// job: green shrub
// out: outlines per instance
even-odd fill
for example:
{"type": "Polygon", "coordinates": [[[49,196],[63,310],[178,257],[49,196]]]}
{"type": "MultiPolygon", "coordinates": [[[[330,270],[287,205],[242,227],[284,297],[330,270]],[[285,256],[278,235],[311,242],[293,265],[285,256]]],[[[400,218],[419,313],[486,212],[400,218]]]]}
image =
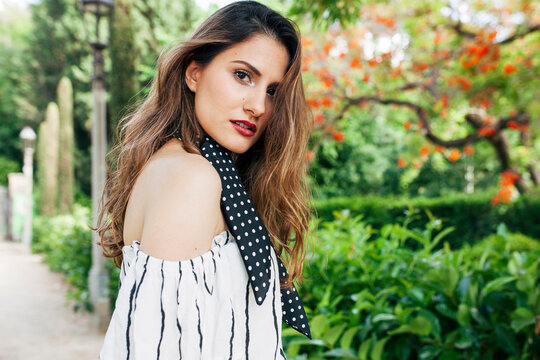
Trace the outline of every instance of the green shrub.
{"type": "MultiPolygon", "coordinates": [[[[68,283],[72,285],[66,294],[67,298],[74,301],[74,310],[82,309],[91,310],[91,305],[88,288],[88,276],[92,263],[92,232],[88,226],[90,222],[90,209],[75,203],[72,215],[60,215],[51,217],[45,216],[35,216],[34,221],[32,251],[45,254],[44,261],[49,264],[51,270],[63,273],[68,283]]],[[[108,264],[112,279],[109,289],[111,289],[109,296],[115,300],[117,292],[116,288],[118,273],[108,264]]]]}
{"type": "Polygon", "coordinates": [[[499,226],[498,232],[473,246],[466,245],[460,250],[451,250],[447,243],[437,251],[437,244],[456,229],[442,228],[441,221],[431,216],[424,228],[411,228],[410,218],[405,220],[403,225],[385,225],[377,232],[358,217],[353,217],[344,212],[333,221],[323,222],[316,233],[318,241],[313,252],[309,251],[304,273],[306,280],[301,290],[314,339],[308,340],[291,328],[283,329],[284,347],[290,359],[468,359],[534,359],[533,354],[540,354],[540,336],[534,326],[540,326],[540,245],[538,241],[508,233],[503,225],[499,226]],[[418,244],[416,251],[409,246],[411,241],[418,244]]]}
{"type": "Polygon", "coordinates": [[[352,215],[362,215],[366,222],[377,228],[381,228],[386,224],[400,222],[407,218],[412,216],[412,225],[418,227],[424,227],[429,221],[426,211],[430,212],[450,226],[455,227],[456,231],[448,235],[446,239],[453,248],[461,247],[465,242],[473,243],[495,232],[498,224],[505,223],[512,232],[518,232],[537,239],[540,238],[540,223],[537,218],[540,213],[540,196],[536,195],[523,196],[513,203],[505,205],[493,206],[490,201],[493,194],[489,193],[476,193],[474,194],[457,194],[440,198],[426,198],[398,199],[379,197],[344,197],[315,202],[314,206],[318,216],[325,220],[332,221],[334,211],[349,210],[352,215]]]}
{"type": "Polygon", "coordinates": [[[12,160],[2,156],[0,156],[0,186],[7,186],[8,184],[8,175],[9,173],[13,173],[20,172],[21,170],[21,165],[18,163],[12,160]]]}

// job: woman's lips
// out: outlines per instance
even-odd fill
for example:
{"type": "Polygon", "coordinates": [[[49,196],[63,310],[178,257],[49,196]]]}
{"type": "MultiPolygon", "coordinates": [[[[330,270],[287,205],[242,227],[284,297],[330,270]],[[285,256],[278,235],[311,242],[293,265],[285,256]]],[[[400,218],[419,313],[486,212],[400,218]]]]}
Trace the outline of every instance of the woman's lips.
{"type": "Polygon", "coordinates": [[[240,120],[232,120],[230,121],[235,129],[241,134],[245,136],[251,136],[255,135],[256,131],[256,125],[248,121],[240,120]]]}

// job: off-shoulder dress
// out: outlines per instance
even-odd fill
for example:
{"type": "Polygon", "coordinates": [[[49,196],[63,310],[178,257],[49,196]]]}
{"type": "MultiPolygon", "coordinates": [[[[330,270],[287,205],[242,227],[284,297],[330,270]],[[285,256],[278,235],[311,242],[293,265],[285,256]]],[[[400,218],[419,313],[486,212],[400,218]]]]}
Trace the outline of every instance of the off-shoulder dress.
{"type": "Polygon", "coordinates": [[[223,359],[246,360],[286,359],[281,342],[282,307],[276,253],[271,251],[271,288],[262,305],[257,305],[248,279],[248,275],[234,236],[227,230],[214,237],[209,251],[197,257],[181,261],[170,261],[156,258],[142,252],[137,241],[123,248],[123,262],[121,268],[119,293],[99,358],[103,360],[138,360],[159,359],[212,360],[223,359]]]}

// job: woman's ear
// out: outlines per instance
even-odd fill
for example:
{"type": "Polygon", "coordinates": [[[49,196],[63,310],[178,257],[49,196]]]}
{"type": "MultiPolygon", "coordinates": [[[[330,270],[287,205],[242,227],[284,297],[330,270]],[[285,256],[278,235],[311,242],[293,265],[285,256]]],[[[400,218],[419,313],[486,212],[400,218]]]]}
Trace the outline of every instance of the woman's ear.
{"type": "Polygon", "coordinates": [[[185,74],[185,80],[188,87],[191,91],[195,93],[197,88],[197,82],[199,74],[201,69],[201,65],[196,62],[197,61],[192,60],[191,61],[186,69],[185,74]]]}

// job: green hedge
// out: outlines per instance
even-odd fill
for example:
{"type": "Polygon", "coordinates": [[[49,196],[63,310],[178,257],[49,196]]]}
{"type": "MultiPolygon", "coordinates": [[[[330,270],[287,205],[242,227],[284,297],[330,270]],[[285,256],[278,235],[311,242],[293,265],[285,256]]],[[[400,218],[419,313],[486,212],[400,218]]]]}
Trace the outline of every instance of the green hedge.
{"type": "Polygon", "coordinates": [[[461,249],[453,250],[446,244],[439,250],[435,250],[438,243],[444,243],[452,228],[442,228],[441,222],[432,218],[425,228],[412,230],[404,225],[385,225],[379,232],[362,222],[359,217],[344,216],[331,222],[323,222],[315,234],[317,241],[313,251],[309,249],[304,271],[306,281],[298,291],[302,296],[311,327],[313,339],[309,340],[288,327],[283,330],[284,348],[290,360],[357,359],[441,359],[445,360],[480,359],[540,359],[540,334],[534,328],[540,326],[540,242],[521,235],[508,233],[504,225],[498,226],[498,231],[473,246],[466,245],[461,249]],[[417,250],[403,244],[410,241],[418,243],[417,250]]]}
{"type": "MultiPolygon", "coordinates": [[[[73,287],[67,291],[66,297],[72,301],[75,310],[84,309],[92,311],[88,288],[88,276],[92,263],[92,232],[88,226],[90,222],[90,208],[75,204],[72,214],[60,215],[51,217],[45,216],[36,216],[33,220],[33,229],[32,252],[37,253],[44,253],[44,260],[49,266],[51,270],[63,273],[67,282],[73,287]]],[[[117,295],[119,270],[108,260],[106,264],[110,277],[108,289],[112,307],[117,295]]]]}
{"type": "Polygon", "coordinates": [[[365,221],[376,228],[380,228],[387,224],[401,222],[407,217],[411,218],[412,226],[423,227],[429,222],[428,211],[442,220],[444,224],[456,228],[454,232],[448,235],[447,240],[453,247],[461,247],[465,242],[473,243],[493,233],[500,223],[505,223],[510,231],[521,233],[534,238],[540,238],[540,196],[536,195],[523,196],[511,204],[493,206],[490,201],[493,194],[489,193],[482,193],[478,194],[461,194],[437,198],[396,199],[381,197],[343,197],[322,201],[315,201],[314,206],[318,216],[323,220],[332,221],[335,211],[349,210],[351,215],[362,215],[365,221]]]}

